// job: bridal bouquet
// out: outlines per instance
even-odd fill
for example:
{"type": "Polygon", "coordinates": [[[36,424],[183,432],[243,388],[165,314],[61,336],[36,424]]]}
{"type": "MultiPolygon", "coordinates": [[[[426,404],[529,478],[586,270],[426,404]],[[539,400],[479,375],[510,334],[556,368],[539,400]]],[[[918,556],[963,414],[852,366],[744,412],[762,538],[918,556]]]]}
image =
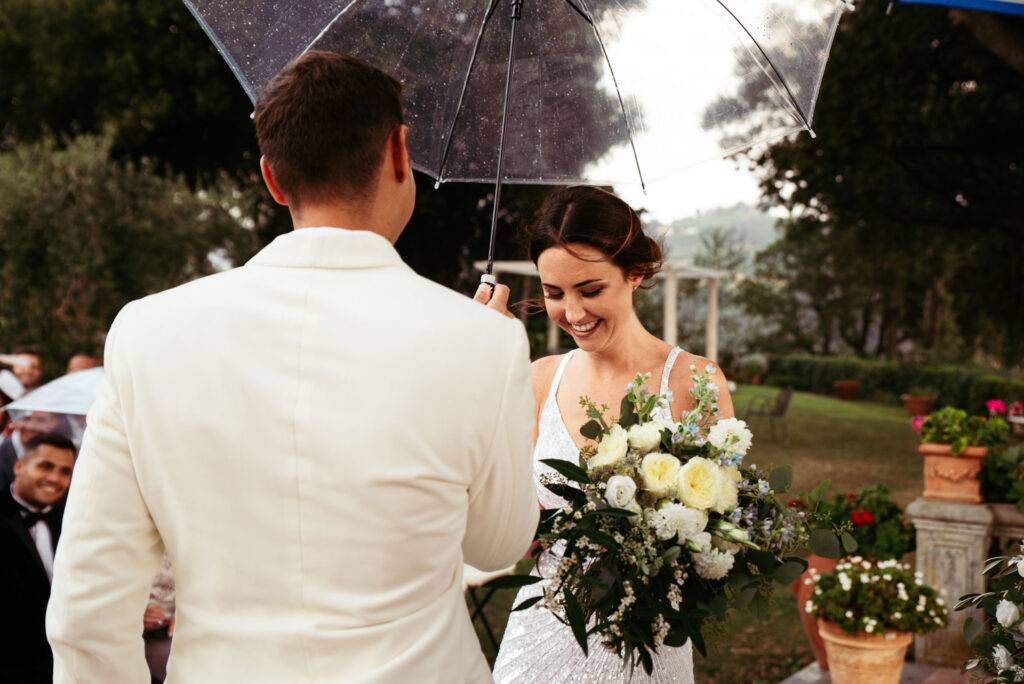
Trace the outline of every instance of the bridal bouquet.
{"type": "MultiPolygon", "coordinates": [[[[742,462],[753,437],[743,420],[719,417],[718,388],[709,378],[716,369],[710,365],[702,372],[691,366],[694,406],[677,424],[653,419],[656,407],[666,405],[671,398],[650,393],[645,386],[647,376],[638,375],[626,389],[617,420],[605,420],[606,406],[598,407],[586,396],[580,400],[591,420],[580,431],[595,442],[582,450],[578,464],[554,459],[542,461],[559,475],[542,476],[542,483],[568,503],[542,516],[540,542],[558,566],[545,582],[543,594],[520,603],[516,611],[539,603],[570,627],[582,649],[587,652],[589,635],[598,635],[603,646],[617,653],[630,668],[639,662],[648,673],[652,668],[651,651],[663,645],[682,646],[689,638],[703,655],[702,622],[709,617],[723,618],[727,608],[765,602],[772,582],[792,583],[807,566],[803,560],[786,556],[809,540],[803,513],[788,508],[776,497],[790,487],[793,471],[786,465],[769,473],[742,462]]],[[[543,581],[535,576],[521,584],[543,581]]]]}

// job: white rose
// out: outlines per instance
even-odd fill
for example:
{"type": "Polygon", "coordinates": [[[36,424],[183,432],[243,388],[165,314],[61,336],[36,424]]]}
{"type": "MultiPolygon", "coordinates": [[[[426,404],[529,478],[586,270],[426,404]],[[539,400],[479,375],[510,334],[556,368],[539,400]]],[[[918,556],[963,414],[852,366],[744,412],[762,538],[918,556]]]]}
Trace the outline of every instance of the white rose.
{"type": "Polygon", "coordinates": [[[1018,574],[1022,577],[1024,577],[1024,558],[1016,560],[1016,567],[1018,574]]]}
{"type": "Polygon", "coordinates": [[[679,461],[676,457],[666,454],[654,452],[645,456],[640,465],[640,476],[645,490],[659,497],[669,496],[674,490],[680,467],[679,461]]]}
{"type": "Polygon", "coordinates": [[[1009,650],[1001,644],[997,644],[993,649],[992,656],[998,670],[1007,670],[1013,667],[1014,664],[1012,656],[1009,650]]]}
{"type": "Polygon", "coordinates": [[[678,471],[677,489],[678,495],[681,501],[690,507],[705,510],[711,508],[721,498],[722,480],[719,473],[720,467],[711,460],[701,457],[693,457],[678,471]]]}
{"type": "Polygon", "coordinates": [[[1009,629],[1021,620],[1021,613],[1018,607],[1013,603],[1003,598],[998,604],[996,610],[996,619],[1002,626],[1009,629]]]}
{"type": "Polygon", "coordinates": [[[642,453],[647,453],[652,451],[660,445],[662,426],[655,422],[649,422],[642,424],[637,424],[630,427],[628,431],[628,439],[629,445],[642,453]]]}
{"type": "Polygon", "coordinates": [[[634,498],[637,488],[633,479],[629,477],[621,475],[613,475],[608,479],[605,492],[605,498],[609,505],[616,508],[624,509],[628,509],[631,503],[635,503],[634,498]]]}
{"type": "Polygon", "coordinates": [[[718,421],[712,426],[708,434],[708,442],[719,449],[731,453],[745,455],[751,446],[752,434],[744,421],[734,418],[726,418],[718,421]]]}
{"type": "Polygon", "coordinates": [[[737,467],[719,467],[719,497],[711,508],[715,512],[722,514],[732,511],[738,506],[738,484],[743,477],[737,467]]]}
{"type": "Polygon", "coordinates": [[[627,435],[624,429],[617,424],[612,426],[609,430],[601,439],[596,452],[588,461],[588,470],[606,466],[613,467],[619,463],[627,453],[628,445],[627,435]]]}

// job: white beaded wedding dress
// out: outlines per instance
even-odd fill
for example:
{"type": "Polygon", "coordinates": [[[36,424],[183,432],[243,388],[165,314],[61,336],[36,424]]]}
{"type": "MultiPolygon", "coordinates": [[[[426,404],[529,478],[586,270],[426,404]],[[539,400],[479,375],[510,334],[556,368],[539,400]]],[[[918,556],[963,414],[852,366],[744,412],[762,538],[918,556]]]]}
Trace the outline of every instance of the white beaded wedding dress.
{"type": "MultiPolygon", "coordinates": [[[[655,653],[653,670],[649,676],[638,663],[631,677],[618,655],[604,648],[596,634],[591,636],[588,643],[589,658],[585,655],[569,629],[539,604],[525,610],[511,613],[502,640],[493,673],[496,684],[549,684],[578,683],[609,684],[617,682],[694,684],[691,642],[677,648],[663,646],[655,653]]],[[[566,502],[539,483],[541,474],[552,475],[556,472],[539,462],[544,459],[560,459],[577,463],[578,450],[564,423],[556,401],[557,388],[565,367],[576,350],[565,354],[555,373],[540,418],[534,456],[534,471],[541,507],[546,508],[561,508],[566,502]]],[[[659,392],[667,395],[669,374],[680,349],[674,347],[666,360],[659,392]]],[[[521,588],[514,605],[542,593],[542,582],[521,588]]],[[[541,576],[549,576],[557,565],[557,558],[544,553],[539,564],[541,576]]],[[[670,409],[658,407],[653,414],[655,418],[671,421],[670,409]]]]}

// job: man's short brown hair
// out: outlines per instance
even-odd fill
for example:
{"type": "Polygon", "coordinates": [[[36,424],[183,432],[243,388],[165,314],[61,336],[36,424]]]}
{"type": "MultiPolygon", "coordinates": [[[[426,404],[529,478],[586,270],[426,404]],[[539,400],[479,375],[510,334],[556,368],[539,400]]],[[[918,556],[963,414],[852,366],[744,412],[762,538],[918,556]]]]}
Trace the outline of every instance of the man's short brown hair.
{"type": "Polygon", "coordinates": [[[254,119],[259,145],[277,184],[290,204],[297,208],[305,201],[322,201],[326,199],[358,200],[370,196],[389,135],[403,123],[400,83],[390,76],[356,58],[331,52],[309,51],[291,63],[275,76],[260,95],[255,108],[254,119]]]}

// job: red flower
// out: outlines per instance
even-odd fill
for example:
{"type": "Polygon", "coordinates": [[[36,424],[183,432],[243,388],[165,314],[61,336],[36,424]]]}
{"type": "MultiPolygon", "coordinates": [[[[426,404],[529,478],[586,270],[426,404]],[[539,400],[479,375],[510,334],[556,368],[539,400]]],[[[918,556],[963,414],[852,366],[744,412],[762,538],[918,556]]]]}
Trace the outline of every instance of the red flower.
{"type": "Polygon", "coordinates": [[[855,498],[855,493],[852,492],[847,495],[848,502],[849,501],[853,501],[855,498]]]}
{"type": "Polygon", "coordinates": [[[786,505],[791,508],[799,508],[801,509],[806,508],[806,504],[803,500],[799,499],[794,499],[786,505]]]}
{"type": "Polygon", "coordinates": [[[867,511],[853,511],[850,515],[851,519],[855,526],[861,527],[862,526],[875,524],[872,514],[867,511]]]}

